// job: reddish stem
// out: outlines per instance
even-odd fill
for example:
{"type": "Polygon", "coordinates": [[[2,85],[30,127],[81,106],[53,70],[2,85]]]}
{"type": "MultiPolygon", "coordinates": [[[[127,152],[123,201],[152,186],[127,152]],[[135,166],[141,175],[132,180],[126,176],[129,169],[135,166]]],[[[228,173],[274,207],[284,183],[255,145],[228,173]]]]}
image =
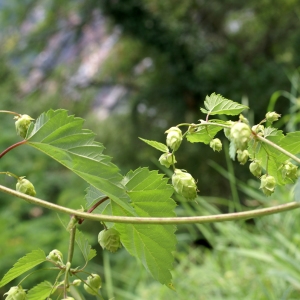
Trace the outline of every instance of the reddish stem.
{"type": "Polygon", "coordinates": [[[0,154],[0,158],[1,158],[7,153],[11,150],[21,145],[26,143],[27,141],[28,140],[24,140],[17,143],[12,145],[6,149],[0,154]]]}
{"type": "MultiPolygon", "coordinates": [[[[105,201],[109,199],[110,198],[106,196],[105,198],[104,196],[104,198],[100,200],[91,207],[87,212],[87,213],[91,213],[92,212],[101,204],[105,201]]],[[[84,220],[82,217],[80,220],[79,218],[78,224],[82,224],[84,220]]]]}

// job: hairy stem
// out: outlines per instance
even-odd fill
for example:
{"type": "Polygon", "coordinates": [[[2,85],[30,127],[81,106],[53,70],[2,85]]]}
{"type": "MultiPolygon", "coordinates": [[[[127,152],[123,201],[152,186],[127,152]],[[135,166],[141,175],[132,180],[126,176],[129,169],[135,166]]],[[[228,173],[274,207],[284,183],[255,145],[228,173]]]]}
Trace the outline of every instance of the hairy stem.
{"type": "Polygon", "coordinates": [[[99,214],[92,214],[71,209],[37,198],[24,194],[0,185],[0,191],[17,197],[25,200],[30,203],[63,213],[76,216],[78,218],[82,218],[95,221],[102,221],[119,223],[142,224],[178,224],[201,223],[206,223],[230,221],[253,218],[282,212],[299,208],[300,204],[299,202],[291,202],[272,207],[243,212],[206,216],[184,217],[171,217],[165,218],[143,217],[112,216],[99,214]]]}
{"type": "Polygon", "coordinates": [[[17,147],[26,143],[27,141],[28,140],[24,140],[22,141],[21,141],[12,145],[6,149],[0,154],[0,158],[1,158],[7,153],[13,149],[17,147]]]}
{"type": "Polygon", "coordinates": [[[76,226],[73,226],[73,228],[71,228],[69,232],[70,232],[69,247],[68,251],[68,255],[67,262],[72,263],[73,256],[74,250],[75,241],[76,231],[76,226]]]}

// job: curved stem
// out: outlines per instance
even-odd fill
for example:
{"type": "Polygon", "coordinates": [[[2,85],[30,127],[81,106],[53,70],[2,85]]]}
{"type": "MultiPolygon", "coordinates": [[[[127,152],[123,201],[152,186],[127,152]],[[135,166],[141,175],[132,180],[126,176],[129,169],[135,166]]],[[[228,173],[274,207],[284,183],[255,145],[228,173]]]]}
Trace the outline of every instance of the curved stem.
{"type": "Polygon", "coordinates": [[[17,147],[26,143],[27,141],[28,140],[23,140],[19,142],[12,145],[6,149],[0,154],[0,158],[1,158],[7,153],[13,149],[17,147]]]}
{"type": "Polygon", "coordinates": [[[21,116],[21,114],[11,111],[4,110],[0,110],[0,113],[4,113],[11,114],[18,116],[21,116]]]}
{"type": "Polygon", "coordinates": [[[0,191],[1,191],[25,200],[30,203],[44,207],[53,210],[78,217],[95,221],[103,221],[119,223],[142,224],[177,224],[200,223],[206,223],[230,221],[253,218],[282,212],[299,208],[300,204],[299,202],[291,202],[272,207],[243,212],[207,216],[185,217],[170,217],[166,218],[150,217],[136,217],[114,216],[99,214],[92,214],[71,209],[37,198],[24,194],[0,185],[0,191]]]}

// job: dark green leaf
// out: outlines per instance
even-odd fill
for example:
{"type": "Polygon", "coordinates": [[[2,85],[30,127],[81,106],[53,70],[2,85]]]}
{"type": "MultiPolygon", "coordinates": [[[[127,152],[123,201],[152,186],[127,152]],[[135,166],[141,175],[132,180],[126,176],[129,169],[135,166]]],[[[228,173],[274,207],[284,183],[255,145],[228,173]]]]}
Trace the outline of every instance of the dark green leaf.
{"type": "Polygon", "coordinates": [[[76,232],[76,237],[75,239],[77,244],[79,248],[82,253],[85,260],[87,262],[96,256],[96,250],[92,249],[88,241],[84,235],[83,233],[78,230],[76,232]]]}

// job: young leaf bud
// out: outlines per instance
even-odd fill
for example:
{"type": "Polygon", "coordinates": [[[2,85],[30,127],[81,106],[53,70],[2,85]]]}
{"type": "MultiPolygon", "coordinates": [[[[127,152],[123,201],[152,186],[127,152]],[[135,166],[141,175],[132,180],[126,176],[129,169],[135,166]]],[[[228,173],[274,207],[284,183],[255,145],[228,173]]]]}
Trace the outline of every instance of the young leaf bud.
{"type": "Polygon", "coordinates": [[[168,168],[173,164],[175,164],[177,162],[175,158],[174,154],[170,153],[165,153],[161,155],[159,159],[160,164],[168,168]]]}
{"type": "Polygon", "coordinates": [[[237,150],[237,160],[241,163],[239,164],[243,165],[247,162],[249,157],[249,153],[248,150],[237,150]]]}
{"type": "Polygon", "coordinates": [[[176,151],[179,147],[182,141],[182,134],[181,130],[177,127],[172,127],[165,132],[165,133],[169,133],[167,135],[166,141],[167,147],[168,145],[171,149],[176,151]]]}
{"type": "Polygon", "coordinates": [[[106,249],[111,252],[115,252],[119,249],[117,248],[121,248],[120,234],[119,233],[116,229],[112,228],[108,228],[110,229],[105,229],[100,232],[98,236],[98,241],[100,245],[103,249],[106,249]]]}
{"type": "Polygon", "coordinates": [[[270,123],[274,123],[273,122],[278,120],[281,116],[282,115],[275,113],[277,112],[269,112],[265,115],[268,122],[269,121],[270,123]]]}
{"type": "Polygon", "coordinates": [[[74,281],[73,279],[72,285],[75,286],[80,286],[81,284],[81,280],[79,279],[75,279],[74,281]]]}
{"type": "Polygon", "coordinates": [[[192,200],[196,198],[197,196],[197,188],[196,183],[194,179],[190,174],[179,169],[175,169],[174,173],[172,177],[172,183],[174,188],[176,192],[184,197],[188,200],[192,200]]]}
{"type": "Polygon", "coordinates": [[[32,122],[33,118],[32,119],[29,115],[23,114],[25,115],[17,116],[13,119],[17,119],[16,123],[15,121],[16,130],[17,134],[23,138],[25,138],[29,127],[31,122],[32,122]]]}
{"type": "Polygon", "coordinates": [[[240,122],[237,122],[232,126],[230,136],[230,140],[235,144],[236,148],[240,150],[244,150],[246,149],[251,136],[251,131],[249,126],[244,123],[240,122]]]}
{"type": "Polygon", "coordinates": [[[262,169],[261,165],[259,161],[255,160],[256,161],[251,162],[249,166],[250,171],[254,176],[259,177],[261,176],[262,169]]]}
{"type": "Polygon", "coordinates": [[[23,177],[19,177],[18,181],[16,185],[16,189],[17,191],[34,197],[36,194],[36,192],[34,187],[32,183],[28,180],[23,177]]]}
{"type": "Polygon", "coordinates": [[[4,300],[25,300],[26,298],[26,294],[25,290],[23,290],[21,286],[12,286],[9,291],[3,295],[6,295],[6,299],[4,300]]]}
{"type": "Polygon", "coordinates": [[[88,293],[92,295],[97,295],[98,291],[101,287],[102,286],[102,282],[101,277],[97,274],[90,274],[92,275],[88,276],[86,282],[88,284],[84,284],[84,288],[86,291],[88,293]]]}
{"type": "Polygon", "coordinates": [[[293,182],[295,182],[297,180],[298,176],[298,166],[295,165],[288,161],[287,161],[283,164],[282,168],[281,173],[282,171],[282,177],[285,179],[289,179],[293,182]]]}
{"type": "Polygon", "coordinates": [[[63,263],[63,257],[62,253],[59,250],[55,249],[53,250],[48,254],[47,259],[54,261],[55,263],[59,263],[59,264],[63,263]]]}
{"type": "Polygon", "coordinates": [[[275,178],[272,176],[264,174],[260,179],[261,179],[261,183],[260,187],[265,195],[270,196],[273,192],[274,194],[276,183],[275,178]]]}
{"type": "Polygon", "coordinates": [[[222,149],[222,143],[220,139],[216,138],[210,141],[210,146],[213,150],[214,151],[220,152],[222,149]]]}
{"type": "Polygon", "coordinates": [[[263,136],[264,134],[264,126],[259,124],[257,125],[252,126],[252,131],[256,133],[258,135],[263,136]]]}

